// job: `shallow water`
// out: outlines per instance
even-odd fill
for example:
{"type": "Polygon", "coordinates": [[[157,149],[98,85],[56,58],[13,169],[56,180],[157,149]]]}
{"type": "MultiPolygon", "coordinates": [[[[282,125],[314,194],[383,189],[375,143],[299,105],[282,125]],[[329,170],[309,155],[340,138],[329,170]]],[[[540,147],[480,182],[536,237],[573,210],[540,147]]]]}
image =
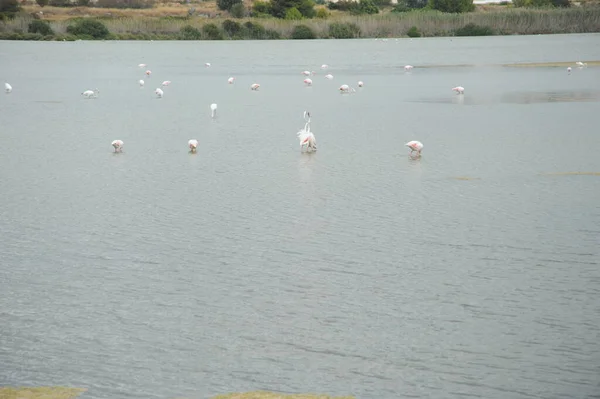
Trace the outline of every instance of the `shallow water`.
{"type": "Polygon", "coordinates": [[[2,199],[0,227],[0,385],[68,385],[89,388],[82,398],[207,398],[218,393],[254,390],[353,394],[362,399],[401,398],[592,398],[600,392],[600,205],[600,168],[598,123],[600,67],[576,68],[569,75],[564,67],[509,68],[503,64],[600,60],[600,34],[517,37],[275,42],[0,42],[0,78],[13,84],[13,93],[0,95],[0,175],[2,199]],[[310,110],[319,152],[301,155],[295,133],[303,126],[302,111],[310,110]],[[405,142],[416,139],[424,143],[423,158],[409,160],[405,142]],[[366,84],[353,95],[340,95],[336,88],[345,83],[354,86],[359,79],[366,84]],[[316,70],[313,87],[303,87],[301,70],[316,70]],[[159,101],[152,93],[164,79],[173,81],[159,101]],[[139,89],[142,61],[154,72],[139,89]],[[80,92],[98,87],[99,99],[84,101],[80,92]],[[125,142],[123,154],[112,154],[111,141],[118,138],[125,142]],[[198,155],[186,152],[189,138],[200,140],[198,155]],[[218,103],[218,118],[211,120],[209,104],[218,103]],[[458,84],[466,88],[464,98],[449,90],[458,84]],[[318,67],[330,64],[331,82],[318,67]],[[416,69],[406,74],[402,67],[410,62],[416,69]],[[262,85],[257,93],[248,89],[255,81],[262,85]]]}

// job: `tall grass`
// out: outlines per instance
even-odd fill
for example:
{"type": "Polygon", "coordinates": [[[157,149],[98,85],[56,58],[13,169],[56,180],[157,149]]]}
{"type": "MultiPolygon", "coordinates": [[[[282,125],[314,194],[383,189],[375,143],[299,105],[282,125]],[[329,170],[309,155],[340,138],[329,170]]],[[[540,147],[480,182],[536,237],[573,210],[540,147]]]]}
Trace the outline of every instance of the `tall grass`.
{"type": "MultiPolygon", "coordinates": [[[[425,36],[446,36],[453,35],[454,31],[468,24],[473,24],[491,28],[495,33],[504,35],[517,34],[585,33],[600,32],[600,7],[587,8],[574,7],[569,9],[524,9],[512,8],[491,12],[476,12],[461,14],[449,14],[433,11],[412,12],[397,14],[389,13],[381,15],[363,16],[342,15],[329,19],[316,19],[297,21],[273,19],[252,19],[236,20],[241,23],[248,21],[261,24],[264,28],[276,31],[284,38],[289,38],[295,26],[301,24],[309,26],[321,38],[328,38],[329,26],[332,22],[355,23],[361,30],[360,36],[365,38],[388,37],[403,37],[411,27],[415,26],[425,36]]],[[[135,17],[131,18],[105,18],[101,20],[113,34],[150,34],[169,35],[177,33],[183,26],[188,25],[201,29],[206,23],[215,23],[220,26],[224,19],[188,18],[160,18],[135,17]]],[[[0,31],[9,32],[26,32],[31,17],[25,14],[4,23],[0,24],[0,31]]],[[[55,33],[65,33],[69,20],[49,22],[55,33]]]]}

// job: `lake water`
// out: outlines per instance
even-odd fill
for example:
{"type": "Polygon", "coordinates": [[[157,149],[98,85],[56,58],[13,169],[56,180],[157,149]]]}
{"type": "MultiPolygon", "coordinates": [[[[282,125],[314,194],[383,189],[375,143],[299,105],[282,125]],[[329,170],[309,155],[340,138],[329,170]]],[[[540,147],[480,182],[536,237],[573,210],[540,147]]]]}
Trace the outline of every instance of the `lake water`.
{"type": "Polygon", "coordinates": [[[600,391],[600,175],[600,106],[600,68],[532,67],[507,67],[502,64],[600,60],[600,35],[557,35],[551,36],[328,41],[226,42],[0,42],[0,83],[11,82],[14,92],[0,96],[0,385],[68,385],[89,389],[81,398],[207,398],[220,393],[255,390],[352,394],[361,399],[432,398],[597,398],[600,391]],[[301,154],[296,136],[308,109],[319,148],[315,154],[301,154]],[[410,160],[404,144],[412,139],[424,142],[423,158],[410,160]],[[302,86],[304,69],[317,71],[312,88],[302,86]],[[161,100],[152,93],[162,80],[172,80],[161,100]],[[125,141],[123,154],[113,154],[110,142],[116,138],[125,141]],[[197,155],[188,154],[187,141],[195,137],[200,143],[197,155]],[[336,88],[345,83],[358,88],[355,94],[341,95],[336,88]],[[81,91],[99,88],[98,99],[84,100],[81,91]],[[326,80],[320,64],[329,64],[334,80],[326,80]],[[464,99],[450,91],[456,84],[466,87],[464,99]],[[146,63],[153,74],[147,79],[137,64],[146,63]],[[209,104],[218,103],[218,117],[211,120],[209,104]],[[261,83],[260,91],[249,90],[253,82],[261,83]],[[416,66],[405,74],[404,64],[416,66]]]}

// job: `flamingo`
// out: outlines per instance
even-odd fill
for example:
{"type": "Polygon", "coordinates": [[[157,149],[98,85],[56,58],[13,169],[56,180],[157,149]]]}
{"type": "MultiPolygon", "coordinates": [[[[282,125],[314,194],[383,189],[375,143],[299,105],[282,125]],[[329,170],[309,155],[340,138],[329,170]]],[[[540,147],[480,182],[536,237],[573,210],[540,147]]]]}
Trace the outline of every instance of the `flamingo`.
{"type": "Polygon", "coordinates": [[[99,91],[97,88],[94,90],[87,90],[82,93],[83,97],[87,99],[93,98],[97,98],[99,93],[99,91]]]}
{"type": "Polygon", "coordinates": [[[9,83],[5,83],[5,92],[7,93],[11,93],[12,91],[12,87],[9,83]]]}
{"type": "Polygon", "coordinates": [[[260,85],[260,84],[255,83],[251,85],[251,90],[257,91],[259,89],[260,85]]]}
{"type": "Polygon", "coordinates": [[[355,92],[355,89],[345,84],[344,84],[339,87],[340,94],[341,93],[351,93],[355,92]]]}
{"type": "Polygon", "coordinates": [[[153,73],[149,70],[146,70],[145,72],[146,76],[151,77],[149,76],[153,73]]]}
{"type": "Polygon", "coordinates": [[[303,82],[307,85],[305,86],[312,86],[312,80],[309,78],[306,79],[305,78],[303,82]]]}
{"type": "Polygon", "coordinates": [[[358,87],[363,87],[364,85],[365,84],[361,81],[358,82],[358,87]]]}
{"type": "Polygon", "coordinates": [[[571,67],[568,67],[567,70],[567,71],[570,75],[571,71],[571,67]]]}
{"type": "Polygon", "coordinates": [[[458,94],[464,94],[465,89],[463,88],[465,87],[458,86],[453,88],[452,87],[452,91],[454,91],[458,94]]]}
{"type": "Polygon", "coordinates": [[[584,63],[579,61],[575,63],[577,64],[576,65],[581,68],[586,67],[587,65],[587,63],[584,63]]]}
{"type": "Polygon", "coordinates": [[[198,144],[198,141],[194,139],[192,139],[188,141],[188,145],[191,153],[196,153],[197,148],[198,144]]]}
{"type": "Polygon", "coordinates": [[[160,88],[158,88],[155,90],[155,94],[156,94],[158,98],[162,98],[164,93],[160,88]]]}
{"type": "Polygon", "coordinates": [[[230,77],[228,80],[228,84],[233,84],[235,79],[234,77],[230,77]]]}
{"type": "Polygon", "coordinates": [[[327,64],[323,64],[322,66],[321,64],[321,69],[327,69],[329,66],[327,64]]]}
{"type": "Polygon", "coordinates": [[[214,103],[210,105],[211,112],[211,116],[213,119],[216,115],[217,111],[217,105],[218,104],[214,103]]]}
{"type": "Polygon", "coordinates": [[[408,147],[411,149],[410,156],[412,156],[414,152],[417,152],[417,157],[419,157],[421,156],[421,152],[423,148],[423,144],[421,142],[417,141],[411,141],[407,143],[404,145],[408,147]]]}
{"type": "Polygon", "coordinates": [[[206,64],[205,62],[205,67],[207,68],[211,66],[211,64],[207,62],[206,64]]]}
{"type": "Polygon", "coordinates": [[[145,68],[147,65],[148,64],[142,63],[137,66],[140,68],[145,68]]]}
{"type": "Polygon", "coordinates": [[[114,148],[114,152],[116,153],[118,152],[122,152],[122,149],[124,144],[122,140],[113,140],[111,144],[114,148]]]}
{"type": "Polygon", "coordinates": [[[310,76],[315,74],[314,70],[313,72],[307,71],[303,71],[302,74],[306,76],[310,76]]]}
{"type": "Polygon", "coordinates": [[[310,130],[310,125],[311,117],[309,112],[305,111],[304,114],[304,118],[306,122],[304,128],[300,130],[297,134],[300,144],[301,152],[308,151],[306,152],[316,151],[317,149],[316,140],[314,134],[310,130]]]}
{"type": "Polygon", "coordinates": [[[411,65],[406,65],[404,68],[404,69],[406,72],[410,72],[414,67],[411,65]]]}
{"type": "Polygon", "coordinates": [[[166,80],[168,81],[163,81],[161,85],[164,87],[169,86],[171,83],[171,81],[170,81],[166,80]]]}
{"type": "Polygon", "coordinates": [[[145,83],[144,80],[140,79],[139,82],[138,81],[140,87],[143,87],[145,83]]]}
{"type": "Polygon", "coordinates": [[[330,80],[333,79],[333,75],[329,74],[325,75],[325,79],[326,78],[330,80]]]}

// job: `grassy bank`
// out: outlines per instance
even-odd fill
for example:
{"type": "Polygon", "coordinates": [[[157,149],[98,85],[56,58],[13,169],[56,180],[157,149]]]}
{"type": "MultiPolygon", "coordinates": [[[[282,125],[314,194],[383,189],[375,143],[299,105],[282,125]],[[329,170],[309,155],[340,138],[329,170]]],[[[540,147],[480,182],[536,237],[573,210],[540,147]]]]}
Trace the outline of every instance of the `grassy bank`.
{"type": "MultiPolygon", "coordinates": [[[[148,13],[144,15],[125,16],[103,9],[101,15],[96,15],[96,19],[104,24],[110,33],[102,38],[112,40],[176,40],[183,39],[194,40],[211,39],[215,40],[244,39],[373,38],[405,37],[411,27],[416,27],[416,33],[425,37],[437,36],[512,35],[600,32],[600,7],[574,7],[567,9],[527,9],[503,7],[497,10],[484,12],[480,11],[461,14],[448,14],[435,11],[418,11],[403,13],[388,13],[365,16],[353,16],[346,14],[332,14],[328,19],[311,19],[296,21],[258,18],[232,19],[224,26],[225,18],[215,18],[189,17],[185,15],[152,16],[152,10],[137,10],[137,13],[148,13]],[[299,34],[297,29],[300,25],[308,27],[299,34]]],[[[15,19],[0,23],[0,39],[11,40],[60,40],[91,39],[87,36],[79,37],[67,34],[68,26],[83,18],[92,17],[97,10],[80,7],[69,10],[73,15],[69,18],[60,17],[47,21],[53,34],[28,34],[29,25],[35,18],[29,13],[21,13],[15,19]]]]}

